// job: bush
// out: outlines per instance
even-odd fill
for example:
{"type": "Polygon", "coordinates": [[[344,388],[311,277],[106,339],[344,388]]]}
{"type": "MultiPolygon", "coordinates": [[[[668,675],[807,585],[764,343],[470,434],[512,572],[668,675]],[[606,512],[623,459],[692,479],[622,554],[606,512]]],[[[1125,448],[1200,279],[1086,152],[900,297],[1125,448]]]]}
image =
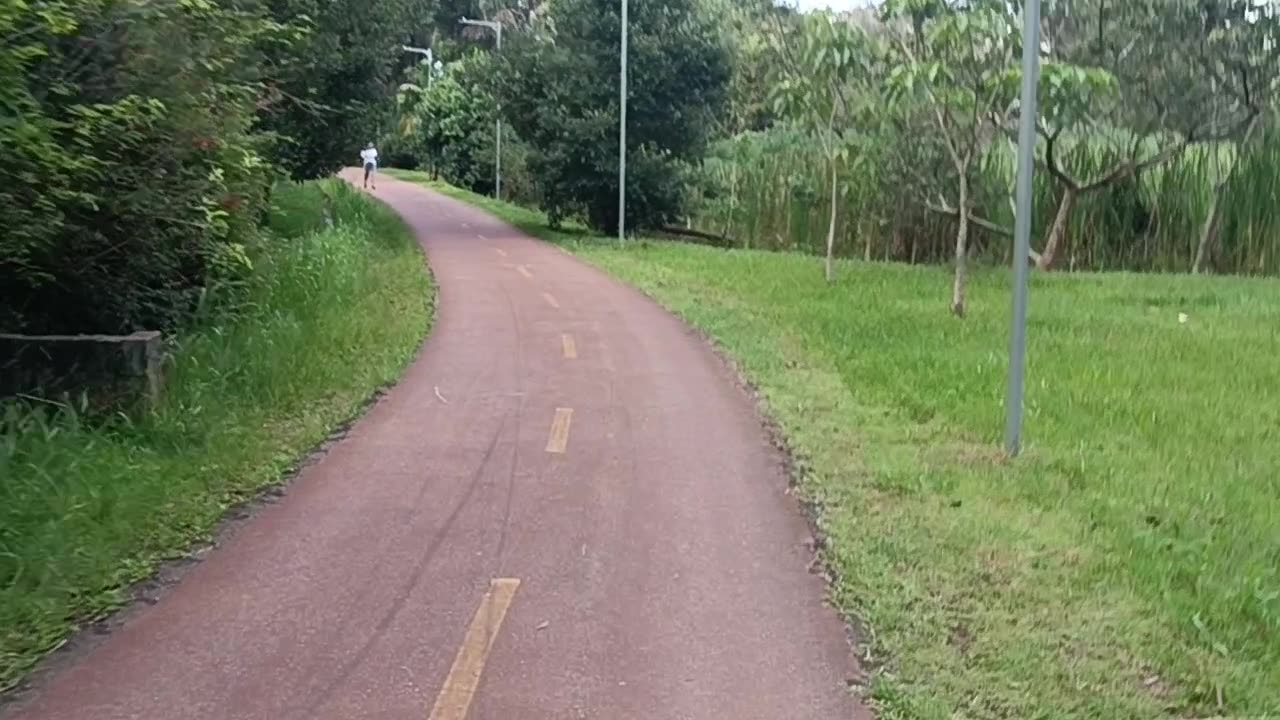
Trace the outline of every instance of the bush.
{"type": "Polygon", "coordinates": [[[0,142],[8,156],[0,168],[0,223],[6,229],[0,251],[0,328],[26,332],[120,332],[173,327],[195,303],[211,271],[236,272],[265,206],[268,173],[252,134],[254,69],[240,61],[263,26],[255,15],[214,5],[60,0],[39,12],[23,11],[23,3],[0,10],[0,86],[7,115],[0,120],[0,142]]]}
{"type": "MultiPolygon", "coordinates": [[[[413,80],[422,90],[405,89],[398,95],[398,111],[394,131],[385,135],[379,150],[389,166],[430,172],[432,177],[476,193],[492,195],[494,187],[495,123],[498,117],[497,108],[488,81],[494,70],[491,54],[476,52],[446,66],[429,81],[424,70],[413,80]]],[[[532,204],[538,199],[537,189],[528,169],[528,147],[508,125],[503,124],[502,173],[503,198],[522,204],[532,204]]]]}

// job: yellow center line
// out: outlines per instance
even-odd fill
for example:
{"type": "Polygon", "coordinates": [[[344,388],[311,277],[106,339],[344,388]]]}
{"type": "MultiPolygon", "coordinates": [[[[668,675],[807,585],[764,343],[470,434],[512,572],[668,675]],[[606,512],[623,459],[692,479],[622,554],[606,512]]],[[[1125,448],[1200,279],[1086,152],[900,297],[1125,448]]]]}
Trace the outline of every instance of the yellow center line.
{"type": "Polygon", "coordinates": [[[504,250],[500,248],[494,248],[494,249],[496,253],[502,257],[507,257],[508,253],[504,250]]]}
{"type": "Polygon", "coordinates": [[[548,441],[546,447],[546,452],[561,454],[566,451],[573,410],[569,408],[557,408],[553,420],[548,441]]]}
{"type": "Polygon", "coordinates": [[[565,359],[576,359],[577,357],[576,343],[572,335],[563,333],[561,337],[562,341],[563,355],[565,359]]]}
{"type": "Polygon", "coordinates": [[[558,309],[560,308],[560,304],[558,302],[555,297],[548,293],[544,292],[542,295],[545,301],[552,307],[558,309]]]}
{"type": "Polygon", "coordinates": [[[465,720],[485,666],[490,651],[521,580],[514,578],[496,578],[491,581],[490,588],[481,601],[427,720],[465,720]]]}
{"type": "Polygon", "coordinates": [[[533,276],[526,266],[522,265],[518,265],[516,269],[522,275],[527,278],[532,278],[533,276]]]}

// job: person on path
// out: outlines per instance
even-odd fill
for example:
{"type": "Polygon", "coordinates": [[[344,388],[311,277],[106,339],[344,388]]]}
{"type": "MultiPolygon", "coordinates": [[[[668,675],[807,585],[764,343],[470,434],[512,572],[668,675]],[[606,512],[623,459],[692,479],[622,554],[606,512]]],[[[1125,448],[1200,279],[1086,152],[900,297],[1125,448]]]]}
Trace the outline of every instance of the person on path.
{"type": "Polygon", "coordinates": [[[371,141],[367,146],[360,154],[364,170],[364,187],[368,189],[372,183],[372,188],[376,191],[376,174],[378,153],[373,143],[371,141]]]}

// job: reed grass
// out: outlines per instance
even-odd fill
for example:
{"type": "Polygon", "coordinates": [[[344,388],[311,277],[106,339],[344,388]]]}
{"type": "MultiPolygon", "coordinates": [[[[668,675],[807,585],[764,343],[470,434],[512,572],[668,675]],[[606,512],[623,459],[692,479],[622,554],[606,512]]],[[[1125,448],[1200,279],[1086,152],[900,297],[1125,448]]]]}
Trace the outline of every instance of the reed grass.
{"type": "MultiPolygon", "coordinates": [[[[1280,214],[1275,209],[1275,199],[1280,193],[1280,136],[1273,132],[1263,136],[1239,156],[1238,168],[1227,176],[1238,149],[1226,144],[1192,146],[1170,162],[1080,198],[1070,224],[1059,267],[1073,270],[1187,272],[1192,266],[1200,233],[1210,208],[1215,184],[1225,178],[1222,233],[1210,266],[1220,274],[1273,275],[1280,271],[1280,214]]],[[[692,219],[696,228],[730,237],[738,247],[823,253],[830,204],[825,188],[827,163],[815,141],[793,128],[781,126],[764,132],[746,134],[716,144],[699,172],[692,219]]],[[[924,198],[905,196],[872,169],[844,173],[836,253],[843,256],[934,263],[949,261],[954,241],[954,221],[922,210],[924,198]]],[[[978,213],[1007,228],[1014,224],[1009,200],[1014,172],[1014,149],[1001,143],[984,158],[977,174],[978,213]]],[[[1128,137],[1076,143],[1064,153],[1064,164],[1079,178],[1098,177],[1120,160],[1119,148],[1128,148],[1128,137]]],[[[1034,182],[1035,212],[1033,246],[1038,246],[1056,208],[1059,191],[1047,173],[1039,171],[1034,182]]],[[[975,254],[990,262],[1008,262],[1008,241],[975,231],[975,254]]]]}

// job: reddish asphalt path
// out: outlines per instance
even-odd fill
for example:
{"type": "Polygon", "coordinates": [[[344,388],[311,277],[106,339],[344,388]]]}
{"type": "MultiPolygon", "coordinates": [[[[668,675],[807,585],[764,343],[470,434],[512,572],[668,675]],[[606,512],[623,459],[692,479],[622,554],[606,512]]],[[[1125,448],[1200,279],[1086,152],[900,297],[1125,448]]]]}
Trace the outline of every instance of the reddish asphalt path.
{"type": "Polygon", "coordinates": [[[855,670],[842,623],[823,602],[824,584],[807,570],[809,532],[787,488],[784,465],[745,394],[703,341],[642,295],[472,207],[385,177],[376,194],[399,211],[423,240],[440,289],[440,311],[431,339],[398,385],[317,463],[306,468],[279,502],[268,506],[192,570],[157,604],[135,613],[107,639],[57,664],[23,700],[0,714],[26,720],[341,720],[368,719],[497,720],[819,720],[869,717],[845,689],[855,670]]]}

